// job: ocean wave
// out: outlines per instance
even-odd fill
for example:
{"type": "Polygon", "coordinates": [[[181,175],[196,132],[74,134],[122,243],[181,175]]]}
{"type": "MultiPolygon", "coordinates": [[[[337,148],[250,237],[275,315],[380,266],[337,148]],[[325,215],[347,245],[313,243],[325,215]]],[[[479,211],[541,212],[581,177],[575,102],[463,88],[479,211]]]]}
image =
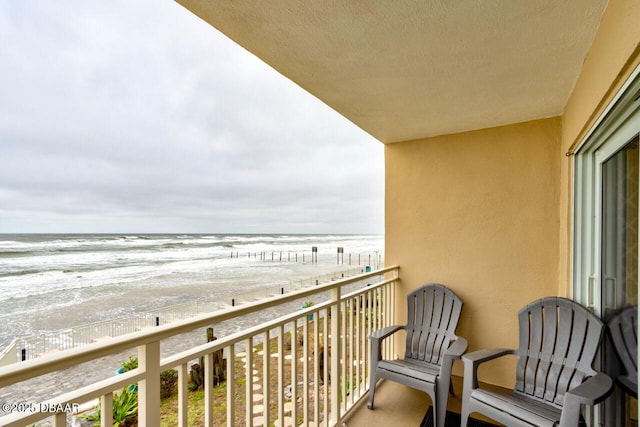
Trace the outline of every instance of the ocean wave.
{"type": "MultiPolygon", "coordinates": [[[[72,306],[79,315],[90,317],[98,314],[88,312],[86,301],[103,298],[115,298],[125,292],[132,294],[140,292],[140,304],[167,297],[176,298],[210,293],[213,287],[220,289],[253,286],[266,280],[291,281],[304,275],[313,276],[322,268],[309,262],[312,245],[317,247],[321,265],[335,266],[336,247],[344,247],[345,263],[350,253],[382,251],[384,240],[383,236],[354,235],[270,234],[266,235],[250,234],[231,235],[219,234],[181,234],[172,235],[164,234],[138,235],[116,234],[32,235],[0,235],[0,313],[11,312],[20,305],[25,311],[37,306],[44,311],[37,315],[32,311],[19,321],[28,323],[33,321],[27,317],[41,318],[61,304],[72,306]],[[269,254],[262,261],[259,253],[269,254]],[[280,263],[280,251],[284,259],[280,263]]],[[[125,310],[132,301],[123,302],[125,310]]],[[[100,310],[108,308],[106,302],[100,310]]]]}

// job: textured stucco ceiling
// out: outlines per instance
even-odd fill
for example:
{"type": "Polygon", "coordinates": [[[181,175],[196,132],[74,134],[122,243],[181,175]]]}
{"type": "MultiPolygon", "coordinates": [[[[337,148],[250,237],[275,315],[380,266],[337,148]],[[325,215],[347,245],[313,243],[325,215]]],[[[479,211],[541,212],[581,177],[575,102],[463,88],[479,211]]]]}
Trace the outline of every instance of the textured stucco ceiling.
{"type": "Polygon", "coordinates": [[[607,0],[451,0],[380,1],[364,0],[319,1],[310,0],[177,0],[183,5],[382,142],[396,142],[561,115],[593,39],[607,0]]]}

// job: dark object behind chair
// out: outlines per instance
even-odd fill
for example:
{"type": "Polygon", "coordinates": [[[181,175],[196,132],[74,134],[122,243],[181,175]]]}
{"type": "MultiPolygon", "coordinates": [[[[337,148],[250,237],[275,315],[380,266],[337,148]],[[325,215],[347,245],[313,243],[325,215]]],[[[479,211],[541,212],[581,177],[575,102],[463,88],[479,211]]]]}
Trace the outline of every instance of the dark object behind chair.
{"type": "Polygon", "coordinates": [[[637,399],[638,395],[638,385],[637,381],[638,377],[637,366],[638,347],[637,334],[637,324],[638,306],[632,306],[624,309],[610,320],[608,325],[613,344],[617,354],[621,361],[625,371],[625,375],[621,375],[616,378],[617,384],[628,394],[637,399]]]}

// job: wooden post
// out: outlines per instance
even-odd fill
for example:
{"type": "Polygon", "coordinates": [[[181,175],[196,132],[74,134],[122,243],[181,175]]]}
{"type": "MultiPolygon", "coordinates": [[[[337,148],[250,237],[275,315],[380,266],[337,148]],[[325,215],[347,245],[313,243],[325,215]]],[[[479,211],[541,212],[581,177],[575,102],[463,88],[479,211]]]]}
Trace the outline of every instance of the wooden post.
{"type": "MultiPolygon", "coordinates": [[[[213,353],[213,361],[212,370],[213,382],[214,386],[218,385],[226,380],[226,362],[223,356],[223,350],[218,350],[213,353]]],[[[207,328],[207,342],[211,342],[217,340],[217,337],[214,336],[213,328],[207,328]]]]}
{"type": "MultiPolygon", "coordinates": [[[[223,356],[223,350],[216,350],[210,357],[210,362],[204,356],[200,357],[200,363],[192,365],[191,378],[192,387],[197,389],[208,384],[210,381],[213,385],[217,385],[226,380],[226,361],[223,356]],[[208,378],[206,384],[204,378],[208,378]]],[[[208,342],[216,341],[217,337],[215,337],[213,328],[207,328],[206,333],[208,342]]]]}

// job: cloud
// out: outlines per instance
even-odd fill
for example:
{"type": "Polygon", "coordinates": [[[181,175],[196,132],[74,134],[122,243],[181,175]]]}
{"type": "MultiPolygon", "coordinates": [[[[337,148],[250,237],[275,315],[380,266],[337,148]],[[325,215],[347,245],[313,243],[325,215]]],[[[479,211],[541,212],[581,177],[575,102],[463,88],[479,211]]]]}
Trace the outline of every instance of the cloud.
{"type": "Polygon", "coordinates": [[[128,1],[99,2],[75,1],[46,2],[28,0],[0,3],[0,38],[6,42],[0,52],[0,175],[0,232],[326,232],[381,233],[383,229],[383,149],[380,143],[174,2],[128,1]]]}

